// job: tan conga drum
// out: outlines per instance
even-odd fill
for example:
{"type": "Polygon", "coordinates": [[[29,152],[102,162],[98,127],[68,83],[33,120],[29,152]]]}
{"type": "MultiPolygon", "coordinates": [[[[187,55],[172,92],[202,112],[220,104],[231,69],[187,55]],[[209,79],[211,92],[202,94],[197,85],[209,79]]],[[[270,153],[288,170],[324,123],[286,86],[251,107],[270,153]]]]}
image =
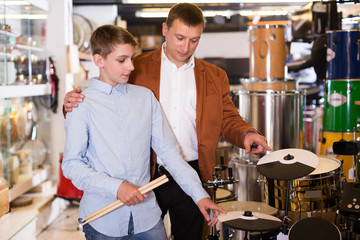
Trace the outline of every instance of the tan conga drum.
{"type": "Polygon", "coordinates": [[[285,25],[255,25],[253,26],[249,26],[248,31],[249,31],[250,53],[249,76],[251,78],[284,78],[285,72],[286,55],[285,34],[285,25]]]}

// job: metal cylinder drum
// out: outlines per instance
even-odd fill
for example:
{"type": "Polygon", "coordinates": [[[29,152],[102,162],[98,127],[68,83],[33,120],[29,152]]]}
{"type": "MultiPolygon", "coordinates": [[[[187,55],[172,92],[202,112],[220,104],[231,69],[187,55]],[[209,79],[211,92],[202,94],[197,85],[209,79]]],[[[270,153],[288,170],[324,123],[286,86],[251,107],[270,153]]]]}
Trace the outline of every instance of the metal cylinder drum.
{"type": "Polygon", "coordinates": [[[234,178],[240,181],[234,185],[233,189],[235,194],[235,198],[239,201],[262,201],[261,186],[258,180],[261,177],[256,168],[257,161],[253,161],[248,159],[240,158],[238,156],[234,156],[231,160],[229,164],[232,168],[234,178]]]}
{"type": "Polygon", "coordinates": [[[352,30],[347,30],[327,31],[327,60],[326,75],[328,79],[337,79],[356,78],[360,78],[360,29],[350,29],[352,30]]]}
{"type": "Polygon", "coordinates": [[[360,120],[360,79],[340,79],[338,80],[326,80],[325,85],[325,98],[324,111],[323,126],[323,130],[327,131],[342,132],[352,132],[353,128],[357,126],[358,120],[360,120]]]}
{"type": "Polygon", "coordinates": [[[271,90],[261,91],[233,90],[232,93],[232,100],[237,107],[240,114],[247,123],[251,125],[265,136],[268,142],[268,144],[274,151],[286,148],[302,148],[302,106],[303,104],[302,91],[292,90],[294,91],[275,91],[271,90]]]}
{"type": "Polygon", "coordinates": [[[286,53],[285,36],[285,26],[281,25],[258,25],[256,26],[250,26],[248,29],[249,33],[250,51],[249,78],[284,78],[285,72],[286,53]]]}

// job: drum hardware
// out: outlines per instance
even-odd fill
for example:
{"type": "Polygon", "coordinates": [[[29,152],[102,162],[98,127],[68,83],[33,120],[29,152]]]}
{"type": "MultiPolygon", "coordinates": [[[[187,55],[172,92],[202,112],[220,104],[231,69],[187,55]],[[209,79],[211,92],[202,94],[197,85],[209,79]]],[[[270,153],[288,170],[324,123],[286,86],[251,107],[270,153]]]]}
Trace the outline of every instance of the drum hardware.
{"type": "Polygon", "coordinates": [[[355,233],[354,228],[356,224],[359,224],[360,212],[360,183],[346,183],[344,187],[343,198],[342,202],[340,206],[340,212],[342,216],[346,217],[346,232],[345,236],[346,236],[345,240],[352,240],[353,238],[353,234],[355,233]]]}
{"type": "Polygon", "coordinates": [[[283,234],[287,234],[289,229],[289,224],[290,220],[288,216],[289,205],[290,191],[290,180],[291,180],[303,177],[309,174],[315,170],[319,162],[318,157],[313,153],[307,150],[299,149],[284,149],[272,152],[266,155],[260,159],[257,165],[257,169],[259,173],[270,179],[282,180],[286,180],[287,189],[286,190],[285,215],[283,221],[283,228],[282,230],[283,234]]]}
{"type": "MultiPolygon", "coordinates": [[[[223,155],[220,159],[220,164],[222,165],[214,167],[213,176],[213,181],[208,180],[207,183],[203,183],[205,184],[203,185],[213,189],[213,200],[216,204],[217,197],[216,199],[216,190],[220,187],[222,187],[227,184],[232,184],[240,181],[233,178],[232,168],[228,167],[224,165],[224,160],[223,155]],[[221,179],[219,172],[224,171],[227,169],[228,171],[228,179],[225,180],[221,179]]],[[[207,240],[218,240],[220,235],[218,230],[216,230],[216,225],[214,225],[211,229],[211,234],[207,236],[207,240]]]]}
{"type": "Polygon", "coordinates": [[[353,155],[354,167],[353,166],[354,172],[354,182],[359,182],[360,177],[359,174],[359,166],[360,168],[357,158],[358,160],[358,155],[360,151],[360,141],[356,141],[356,128],[354,128],[354,140],[352,141],[342,141],[334,142],[333,145],[333,150],[335,154],[344,155],[353,155]]]}

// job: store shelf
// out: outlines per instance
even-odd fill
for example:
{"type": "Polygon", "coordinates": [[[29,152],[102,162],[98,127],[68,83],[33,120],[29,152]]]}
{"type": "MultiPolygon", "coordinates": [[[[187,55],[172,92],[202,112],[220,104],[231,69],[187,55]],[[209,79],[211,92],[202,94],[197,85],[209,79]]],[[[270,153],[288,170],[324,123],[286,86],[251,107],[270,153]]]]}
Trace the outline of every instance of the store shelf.
{"type": "Polygon", "coordinates": [[[21,175],[20,174],[18,183],[13,186],[10,190],[9,197],[10,202],[21,195],[22,194],[37,186],[49,178],[51,173],[51,168],[48,166],[38,170],[35,173],[27,175],[21,175]]]}
{"type": "Polygon", "coordinates": [[[18,85],[0,86],[0,98],[6,98],[23,97],[36,96],[47,95],[51,94],[51,85],[49,84],[35,84],[33,85],[18,85]]]}
{"type": "Polygon", "coordinates": [[[12,207],[10,212],[0,217],[0,240],[17,239],[36,239],[36,235],[38,234],[52,222],[68,207],[69,203],[68,201],[54,196],[57,188],[53,187],[42,192],[36,193],[27,193],[20,197],[33,198],[31,205],[19,207],[12,207]]]}

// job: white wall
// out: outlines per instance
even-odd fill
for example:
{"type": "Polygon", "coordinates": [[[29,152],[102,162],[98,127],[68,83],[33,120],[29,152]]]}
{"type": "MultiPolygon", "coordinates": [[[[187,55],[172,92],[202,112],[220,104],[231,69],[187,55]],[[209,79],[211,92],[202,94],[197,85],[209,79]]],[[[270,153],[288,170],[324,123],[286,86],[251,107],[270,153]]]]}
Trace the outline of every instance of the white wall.
{"type": "Polygon", "coordinates": [[[248,32],[243,31],[241,32],[225,32],[207,33],[203,33],[200,40],[199,45],[194,55],[199,58],[212,57],[237,58],[249,58],[249,45],[248,32]]]}
{"type": "Polygon", "coordinates": [[[52,115],[51,122],[51,143],[52,147],[51,151],[51,155],[53,170],[53,179],[57,179],[58,175],[59,161],[59,155],[63,152],[65,143],[64,119],[62,113],[63,98],[68,89],[66,88],[71,80],[71,75],[67,74],[67,61],[66,46],[72,43],[72,0],[49,0],[49,9],[47,27],[47,47],[48,53],[53,59],[59,81],[58,104],[57,113],[52,115]]]}
{"type": "MultiPolygon", "coordinates": [[[[108,5],[104,6],[74,6],[73,8],[73,12],[83,16],[84,17],[89,20],[94,25],[93,27],[95,28],[102,25],[109,24],[115,24],[115,20],[117,16],[117,13],[118,9],[116,5],[108,5]]],[[[88,78],[95,77],[99,75],[99,71],[98,69],[92,61],[81,61],[81,62],[85,68],[89,71],[88,76],[88,78]]]]}

